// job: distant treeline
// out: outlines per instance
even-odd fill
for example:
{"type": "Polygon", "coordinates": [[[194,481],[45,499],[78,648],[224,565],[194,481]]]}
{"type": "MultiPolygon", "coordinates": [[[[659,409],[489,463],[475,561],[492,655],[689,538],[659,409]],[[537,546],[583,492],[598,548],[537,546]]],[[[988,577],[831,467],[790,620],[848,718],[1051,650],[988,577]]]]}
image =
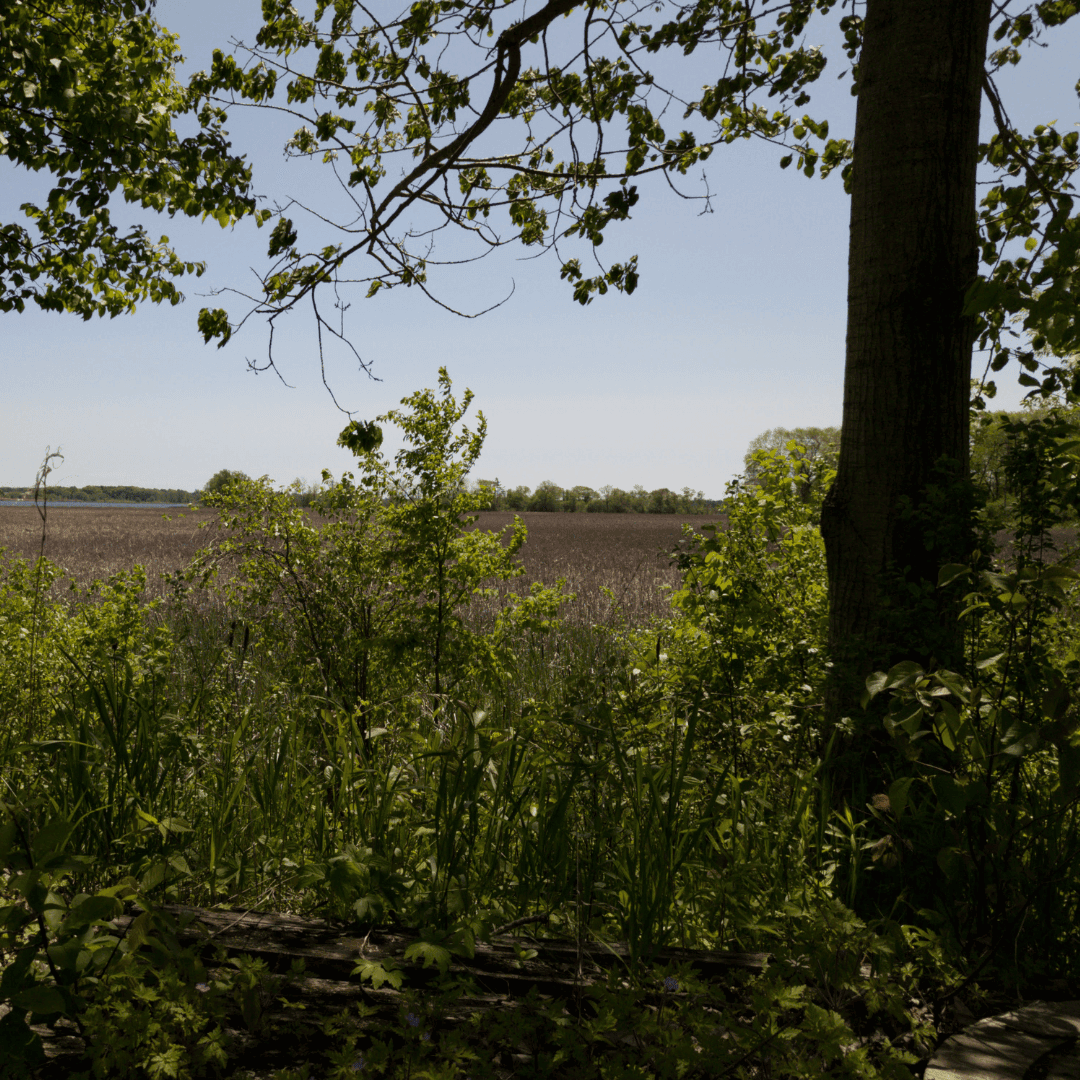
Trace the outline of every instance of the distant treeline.
{"type": "MultiPolygon", "coordinates": [[[[544,481],[534,491],[525,485],[507,489],[497,479],[467,481],[469,491],[486,493],[488,497],[487,509],[508,511],[639,513],[668,514],[705,514],[717,512],[722,500],[706,499],[703,492],[684,487],[678,492],[665,488],[648,491],[639,485],[628,491],[606,485],[598,491],[585,486],[565,488],[551,481],[544,481]]],[[[298,479],[288,488],[299,507],[312,506],[322,488],[319,484],[308,483],[298,479]]],[[[234,481],[249,481],[246,473],[222,468],[207,482],[201,494],[218,491],[234,481]]]]}
{"type": "Polygon", "coordinates": [[[705,498],[704,493],[685,487],[677,492],[664,488],[647,491],[639,484],[629,491],[609,486],[602,487],[599,491],[583,486],[564,488],[551,481],[544,481],[534,491],[525,486],[505,488],[497,481],[477,480],[475,489],[490,493],[489,509],[498,510],[560,512],[688,514],[705,514],[717,511],[721,501],[705,498]]]}
{"type": "MultiPolygon", "coordinates": [[[[200,493],[176,489],[152,489],[130,486],[87,486],[79,488],[50,485],[47,489],[48,501],[65,501],[123,503],[165,503],[182,504],[196,501],[200,493]]],[[[24,487],[0,487],[0,499],[33,499],[32,490],[24,487]]]]}

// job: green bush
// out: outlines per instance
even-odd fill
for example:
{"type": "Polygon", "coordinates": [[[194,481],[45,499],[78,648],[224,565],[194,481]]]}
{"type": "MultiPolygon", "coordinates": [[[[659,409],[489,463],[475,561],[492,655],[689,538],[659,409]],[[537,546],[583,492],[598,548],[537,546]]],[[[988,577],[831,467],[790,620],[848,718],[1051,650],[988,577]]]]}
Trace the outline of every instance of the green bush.
{"type": "Polygon", "coordinates": [[[339,440],[357,453],[360,479],[347,472],[337,483],[327,474],[309,513],[297,505],[294,490],[275,491],[268,480],[238,479],[205,500],[219,511],[221,538],[199,556],[188,578],[208,581],[226,566],[219,588],[235,618],[256,629],[254,650],[303,691],[323,696],[346,715],[357,717],[364,737],[390,715],[414,711],[425,695],[473,693],[505,677],[513,662],[513,639],[527,628],[542,629],[556,614],[562,598],[557,590],[536,588],[526,597],[511,596],[493,628],[476,632],[466,614],[473,599],[496,596],[496,586],[523,573],[516,556],[527,535],[520,520],[498,534],[470,528],[487,498],[483,492],[468,492],[465,481],[481,450],[487,427],[481,413],[475,431],[457,428],[470,406],[470,391],[459,406],[444,368],[440,373],[440,396],[425,390],[403,401],[408,411],[394,410],[377,419],[399,425],[406,444],[391,465],[382,454],[372,428],[350,425],[339,440]]]}
{"type": "Polygon", "coordinates": [[[643,635],[638,660],[640,687],[701,711],[705,739],[722,751],[738,775],[753,769],[791,768],[807,755],[819,755],[821,687],[825,672],[827,602],[824,546],[819,531],[820,498],[830,479],[823,476],[818,498],[809,499],[792,472],[801,452],[794,443],[785,451],[756,451],[754,480],[739,478],[728,487],[723,524],[705,526],[699,534],[687,529],[688,545],[678,554],[684,581],[672,599],[675,617],[658,631],[643,635]]]}

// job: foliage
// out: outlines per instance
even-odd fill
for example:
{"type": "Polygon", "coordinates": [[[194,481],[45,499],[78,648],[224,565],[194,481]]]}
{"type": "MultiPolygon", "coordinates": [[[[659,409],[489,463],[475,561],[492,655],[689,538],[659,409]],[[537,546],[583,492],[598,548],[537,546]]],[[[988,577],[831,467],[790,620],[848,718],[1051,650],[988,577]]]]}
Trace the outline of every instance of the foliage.
{"type": "Polygon", "coordinates": [[[27,1077],[44,1059],[40,1037],[29,1025],[66,1019],[73,1022],[85,1043],[89,1077],[169,1077],[179,1080],[220,1072],[229,1060],[230,1040],[224,1028],[234,1016],[251,1032],[264,1024],[267,1003],[304,970],[296,962],[286,977],[272,977],[263,961],[218,954],[219,965],[209,970],[196,946],[182,944],[183,922],[156,905],[151,897],[181,858],[175,854],[151,863],[139,879],[130,876],[90,894],[73,886],[95,860],[78,852],[75,822],[57,812],[40,825],[42,807],[0,802],[0,865],[6,876],[0,899],[0,961],[6,961],[0,985],[0,1002],[11,1009],[0,1023],[0,1045],[5,1077],[27,1077]]]}
{"type": "Polygon", "coordinates": [[[455,691],[466,676],[483,683],[503,676],[512,659],[508,647],[511,631],[540,626],[557,611],[559,596],[542,588],[510,606],[488,634],[473,633],[464,616],[470,601],[520,573],[515,557],[526,537],[520,521],[501,534],[473,530],[471,512],[483,505],[484,495],[466,491],[465,480],[482,447],[486,426],[481,413],[476,431],[454,431],[470,406],[471,392],[458,405],[445,369],[440,371],[441,398],[426,390],[402,401],[409,411],[393,410],[378,420],[399,424],[406,443],[391,466],[380,452],[378,439],[355,444],[355,425],[345,430],[340,441],[354,446],[363,475],[358,483],[349,473],[333,484],[328,473],[312,507],[322,524],[297,504],[295,489],[275,493],[267,480],[235,479],[206,495],[205,503],[218,509],[224,538],[203,554],[191,574],[207,578],[222,560],[235,560],[236,568],[224,588],[232,609],[246,627],[259,626],[255,647],[292,658],[287,670],[310,671],[315,681],[302,678],[297,684],[324,695],[347,716],[356,716],[365,735],[383,715],[425,695],[455,691]]]}
{"type": "Polygon", "coordinates": [[[34,566],[18,558],[0,563],[0,715],[21,716],[24,724],[5,726],[4,745],[10,749],[15,739],[34,737],[38,718],[56,709],[72,687],[82,680],[82,669],[99,669],[102,664],[130,665],[137,683],[158,670],[168,649],[168,632],[162,628],[151,629],[147,621],[152,609],[140,603],[146,577],[140,567],[119,573],[80,589],[69,582],[68,604],[44,599],[64,578],[63,570],[40,557],[34,566]]]}
{"type": "Polygon", "coordinates": [[[1002,370],[1013,358],[1021,364],[1020,384],[1030,388],[1029,398],[1046,398],[1065,389],[1080,394],[1080,373],[1074,358],[1080,347],[1080,324],[1076,317],[1075,287],[1080,251],[1080,222],[1074,214],[1073,177],[1080,165],[1080,132],[1060,133],[1055,123],[1038,124],[1028,136],[1012,128],[991,76],[998,68],[1019,64],[1022,46],[1077,14],[1073,5],[1049,4],[1018,15],[1004,14],[992,35],[1001,46],[992,52],[985,87],[991,106],[996,131],[980,149],[980,160],[995,169],[1000,180],[990,185],[980,203],[981,260],[990,270],[968,291],[967,312],[978,317],[979,347],[990,353],[982,384],[992,397],[997,387],[985,376],[1002,370]]]}
{"type": "MultiPolygon", "coordinates": [[[[347,277],[367,281],[369,296],[394,285],[429,287],[430,253],[394,227],[429,205],[438,223],[451,222],[479,239],[479,252],[509,242],[559,250],[560,274],[581,304],[614,289],[632,293],[638,282],[637,256],[599,263],[599,274],[587,276],[581,259],[564,249],[575,238],[597,255],[611,225],[630,218],[644,177],[657,171],[674,183],[706,162],[717,147],[754,137],[778,146],[780,167],[796,166],[809,176],[851,169],[852,143],[832,136],[826,119],[803,112],[830,57],[803,37],[809,24],[839,14],[841,61],[855,78],[864,29],[861,15],[839,12],[834,0],[795,0],[747,22],[744,5],[734,0],[708,5],[658,5],[647,23],[633,5],[615,3],[602,21],[581,0],[553,0],[535,10],[428,2],[380,22],[355,3],[317,4],[310,19],[283,2],[267,6],[257,43],[246,58],[216,52],[211,70],[193,79],[193,93],[215,101],[243,100],[271,109],[282,92],[303,119],[286,143],[287,154],[332,163],[363,209],[364,235],[348,235],[316,252],[304,250],[293,221],[282,216],[273,235],[259,308],[273,319],[306,297],[347,277]],[[704,48],[726,55],[720,78],[694,63],[704,48]],[[375,258],[369,276],[342,268],[362,252],[375,258]],[[662,79],[649,67],[671,49],[681,54],[662,79]],[[676,99],[684,128],[676,133],[665,126],[664,113],[676,99]]],[[[981,250],[988,274],[972,288],[968,303],[995,372],[1018,356],[1027,385],[1037,387],[1038,351],[1048,344],[1059,357],[1075,351],[1077,228],[1071,192],[1078,136],[1041,123],[1028,135],[1012,127],[993,80],[994,71],[1020,62],[1023,48],[1075,15],[1074,5],[1054,3],[995,15],[986,87],[996,130],[978,152],[994,177],[980,203],[981,250]]],[[[204,314],[207,338],[230,333],[225,311],[204,314]]],[[[1072,375],[1052,363],[1043,378],[1047,392],[1072,375]]]]}
{"type": "Polygon", "coordinates": [[[93,860],[72,850],[73,822],[62,814],[48,814],[46,806],[5,803],[0,804],[0,864],[6,877],[0,909],[0,957],[6,963],[0,985],[0,1002],[12,1007],[0,1024],[0,1042],[8,1076],[30,1076],[29,1069],[44,1061],[40,1038],[28,1025],[65,1016],[76,1021],[87,1036],[101,1029],[103,1013],[113,1012],[105,1040],[90,1040],[97,1053],[95,1076],[130,1075],[140,1065],[151,1076],[191,1076],[188,1066],[225,1062],[221,1028],[213,1025],[213,1015],[198,1007],[195,985],[205,978],[205,969],[192,953],[179,948],[175,924],[147,903],[146,892],[162,877],[161,863],[151,868],[140,882],[131,877],[90,893],[71,888],[72,878],[85,872],[93,860]],[[111,921],[123,914],[125,901],[147,905],[123,932],[111,921]]]}
{"type": "Polygon", "coordinates": [[[393,582],[400,595],[408,597],[411,611],[407,640],[421,644],[436,696],[471,670],[484,678],[500,676],[509,625],[539,627],[558,611],[558,594],[541,588],[509,611],[486,642],[471,632],[464,618],[465,608],[474,597],[489,594],[492,583],[507,580],[522,572],[514,557],[525,540],[524,526],[516,520],[504,546],[502,536],[469,528],[475,521],[474,513],[486,504],[484,494],[468,492],[466,479],[482,450],[487,422],[479,412],[475,430],[457,428],[471,404],[473,394],[467,390],[460,404],[455,400],[446,368],[439,368],[439,397],[427,389],[402,400],[409,411],[393,410],[377,419],[398,425],[406,446],[396,453],[392,468],[376,447],[358,452],[366,493],[388,503],[381,515],[386,527],[401,545],[393,582]]]}
{"type": "Polygon", "coordinates": [[[598,492],[584,485],[564,489],[553,481],[543,481],[534,492],[524,486],[508,489],[502,488],[497,481],[478,481],[477,489],[485,492],[487,501],[482,508],[493,510],[525,510],[533,512],[593,512],[671,514],[707,514],[716,508],[715,500],[706,500],[703,492],[686,487],[677,493],[664,487],[647,493],[639,484],[631,493],[609,486],[598,492]]]}
{"type": "Polygon", "coordinates": [[[234,483],[251,479],[241,470],[221,469],[208,480],[202,489],[204,497],[222,492],[234,483]]]}
{"type": "Polygon", "coordinates": [[[971,461],[972,478],[984,500],[987,525],[995,529],[1019,525],[1017,515],[1040,513],[1039,504],[1046,503],[1045,512],[1054,513],[1060,523],[1070,523],[1076,519],[1076,510],[1051,509],[1050,503],[1068,500],[1075,483],[1070,476],[1070,443],[1076,440],[1080,423],[1076,408],[1064,403],[1040,405],[1015,412],[973,413],[971,461]],[[1033,469],[1045,468],[1048,455],[1059,457],[1056,476],[1045,475],[1041,485],[1033,487],[1029,479],[1033,469]],[[1017,498],[1023,492],[1027,499],[1023,507],[1017,506],[1017,498]]]}
{"type": "MultiPolygon", "coordinates": [[[[244,100],[270,109],[283,94],[301,121],[286,143],[287,155],[333,162],[363,212],[364,233],[305,255],[296,223],[282,215],[272,237],[260,308],[273,321],[301,299],[342,278],[344,265],[363,250],[375,258],[370,273],[347,274],[368,284],[368,296],[399,284],[429,290],[429,256],[397,228],[410,213],[432,207],[439,223],[451,222],[479,241],[479,252],[516,240],[528,246],[560,250],[560,273],[582,305],[609,291],[633,292],[638,283],[637,257],[601,263],[597,275],[587,276],[580,258],[562,249],[578,239],[596,256],[610,224],[628,219],[639,197],[637,179],[656,172],[675,182],[698,169],[717,146],[759,136],[790,151],[779,160],[812,175],[846,165],[849,141],[829,138],[828,123],[801,112],[827,60],[819,49],[797,45],[813,15],[832,10],[835,0],[796,0],[759,22],[747,23],[738,1],[703,7],[659,6],[659,20],[642,23],[637,8],[616,3],[602,21],[581,0],[552,0],[538,9],[426,2],[397,17],[377,21],[356,3],[316,4],[311,19],[286,3],[267,6],[257,44],[246,59],[215,51],[212,69],[193,78],[192,93],[214,102],[244,100]],[[686,59],[677,70],[688,85],[663,90],[648,65],[653,56],[674,49],[687,58],[700,45],[726,54],[728,66],[721,78],[686,59]],[[664,112],[678,99],[684,130],[665,129],[664,112]]],[[[221,309],[202,316],[206,339],[230,334],[227,314],[221,309]]],[[[848,55],[858,52],[861,19],[842,17],[848,55]]]]}
{"type": "Polygon", "coordinates": [[[963,618],[968,627],[969,653],[964,671],[929,669],[908,660],[867,679],[867,700],[888,690],[890,704],[883,722],[896,748],[894,780],[873,802],[880,829],[872,852],[887,881],[904,874],[903,902],[914,909],[929,908],[964,948],[981,952],[979,963],[1005,965],[1021,979],[1051,963],[1074,963],[1080,946],[1074,933],[1080,885],[1075,869],[1080,851],[1080,720],[1076,708],[1080,671],[1074,631],[1077,599],[1075,547],[1058,556],[1052,530],[1077,516],[1078,443],[1069,417],[1052,410],[1023,420],[1001,420],[1007,438],[1006,469],[1014,500],[1014,534],[1003,566],[986,567],[978,551],[969,564],[950,564],[941,570],[941,586],[967,586],[963,618]]]}
{"type": "Polygon", "coordinates": [[[869,692],[887,698],[888,775],[865,809],[833,797],[823,736],[825,576],[815,491],[804,501],[797,470],[804,448],[757,452],[756,476],[730,485],[724,524],[688,533],[670,615],[655,626],[559,627],[556,589],[511,597],[491,589],[513,582],[523,529],[483,534],[470,519],[490,493],[467,484],[484,439],[483,417],[464,427],[471,396],[456,400],[447,374],[379,420],[400,427],[405,445],[388,461],[378,425],[351,425],[341,436],[358,457],[357,474],[323,482],[309,511],[265,480],[240,479],[210,497],[221,529],[188,572],[170,577],[167,603],[146,605],[141,571],[59,594],[60,568],[9,559],[0,584],[0,747],[5,823],[0,832],[0,997],[11,1004],[0,1037],[28,1067],[37,1051],[28,1021],[66,1016],[83,1029],[97,1075],[191,1075],[225,1065],[230,1024],[261,1031],[279,986],[255,960],[200,957],[185,947],[162,902],[275,908],[409,930],[399,956],[358,961],[355,976],[401,1004],[397,1021],[371,1029],[340,1016],[325,1019],[325,1072],[415,1075],[695,1075],[901,1077],[932,1043],[945,1002],[987,977],[1006,975],[1022,990],[1032,975],[1080,968],[1080,914],[1075,569],[1052,551],[1053,530],[1075,513],[1075,443],[1052,417],[1024,425],[1014,473],[1017,538],[995,567],[980,553],[946,571],[942,582],[968,583],[969,665],[959,673],[908,663],[870,678],[869,692]],[[555,937],[622,944],[607,983],[583,988],[572,1003],[528,1001],[463,1024],[452,1006],[471,991],[463,961],[497,928],[521,919],[555,937]],[[769,950],[764,971],[705,983],[688,964],[652,970],[661,948],[769,950]],[[433,989],[409,986],[407,964],[427,966],[433,989]]]}
{"type": "Polygon", "coordinates": [[[837,427],[824,428],[814,427],[790,429],[778,427],[766,431],[753,439],[744,458],[744,466],[748,479],[757,480],[759,468],[755,455],[760,450],[788,451],[792,461],[792,475],[798,478],[800,485],[800,496],[806,501],[823,497],[827,478],[834,474],[839,453],[841,432],[837,427]],[[792,443],[799,448],[797,452],[788,450],[792,443]]]}
{"type": "MultiPolygon", "coordinates": [[[[804,928],[791,948],[781,947],[775,964],[763,975],[734,978],[723,988],[699,978],[689,963],[650,971],[636,986],[624,986],[616,976],[586,989],[576,1004],[552,1001],[534,991],[512,1008],[473,1014],[465,1025],[452,1016],[463,989],[451,985],[437,997],[404,996],[395,1022],[365,1034],[348,1014],[329,1018],[320,1025],[330,1045],[331,1078],[355,1075],[464,1077],[469,1075],[539,1077],[711,1077],[731,1074],[753,1078],[801,1076],[903,1078],[933,1036],[933,1025],[912,1016],[906,1000],[918,988],[913,972],[924,964],[927,951],[899,926],[871,930],[849,916],[846,920],[832,916],[804,928]],[[850,960],[837,946],[854,935],[876,971],[869,981],[850,977],[850,960]],[[870,1039],[864,1029],[867,1018],[888,1027],[889,1035],[870,1039]]],[[[373,1010],[362,1004],[356,1009],[362,1021],[373,1010]]]]}
{"type": "Polygon", "coordinates": [[[174,67],[179,55],[176,39],[151,19],[152,0],[33,0],[6,3],[0,23],[0,154],[17,167],[54,174],[54,186],[42,204],[24,203],[21,209],[32,225],[0,224],[0,311],[23,311],[28,300],[47,310],[69,310],[84,317],[130,312],[140,300],[178,302],[183,298],[171,278],[202,273],[205,265],[184,260],[169,247],[166,236],[155,242],[141,225],[124,232],[110,218],[110,201],[118,188],[126,202],[161,212],[214,218],[224,227],[251,213],[261,224],[268,212],[257,210],[249,190],[250,172],[242,158],[230,154],[220,109],[203,106],[176,81],[174,67]],[[181,140],[173,127],[174,118],[195,112],[198,132],[181,140]]]}
{"type": "MultiPolygon", "coordinates": [[[[48,489],[50,501],[64,501],[118,503],[151,503],[184,504],[192,502],[197,493],[179,489],[144,488],[127,485],[88,485],[80,488],[50,485],[48,489]]],[[[28,490],[24,488],[0,488],[0,498],[23,498],[28,490]]]]}
{"type": "Polygon", "coordinates": [[[649,651],[639,659],[645,684],[708,712],[708,730],[740,774],[751,764],[769,762],[789,768],[806,753],[822,753],[816,716],[824,672],[826,601],[823,546],[817,526],[821,496],[831,477],[826,471],[809,493],[797,473],[806,451],[792,441],[785,451],[759,450],[752,455],[755,476],[737,479],[728,486],[725,524],[705,526],[700,534],[688,533],[691,544],[680,556],[684,585],[672,598],[677,616],[659,633],[645,638],[649,651]]]}

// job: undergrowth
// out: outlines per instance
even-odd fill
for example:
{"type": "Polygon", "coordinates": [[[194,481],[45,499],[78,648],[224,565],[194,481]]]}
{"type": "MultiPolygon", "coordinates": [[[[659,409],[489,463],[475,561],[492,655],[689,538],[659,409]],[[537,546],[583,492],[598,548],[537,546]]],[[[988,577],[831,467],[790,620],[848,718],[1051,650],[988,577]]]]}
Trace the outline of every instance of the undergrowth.
{"type": "Polygon", "coordinates": [[[523,526],[499,535],[468,529],[475,506],[463,481],[483,442],[483,416],[471,430],[443,372],[439,394],[424,391],[384,418],[403,428],[407,447],[388,463],[372,426],[346,429],[359,476],[325,477],[313,516],[264,480],[239,480],[214,496],[218,517],[204,550],[149,604],[139,568],[57,597],[57,566],[7,559],[0,580],[0,800],[0,1001],[11,1006],[0,1025],[10,1075],[30,1072],[42,1055],[34,1022],[66,1020],[84,1035],[93,1076],[197,1076],[236,1069],[236,1032],[266,1033],[289,989],[252,960],[202,955],[185,944],[169,903],[322,914],[345,925],[398,927],[412,937],[405,956],[440,969],[435,991],[410,988],[390,966],[357,971],[367,984],[400,984],[398,1016],[292,1017],[311,1058],[286,1076],[365,1074],[410,1077],[904,1076],[932,1045],[948,1003],[992,977],[1019,989],[1035,976],[1076,971],[1080,857],[1073,570],[1038,546],[1056,518],[1031,519],[1012,570],[986,570],[984,556],[943,570],[943,582],[969,581],[970,671],[955,673],[903,665],[868,679],[868,698],[887,693],[893,776],[868,805],[851,805],[823,781],[822,681],[826,678],[824,557],[813,502],[803,498],[784,453],[761,453],[754,477],[729,488],[726,527],[688,534],[669,615],[643,627],[619,618],[614,595],[604,625],[563,624],[561,583],[513,593],[523,526]],[[510,1008],[468,1013],[469,979],[457,963],[498,928],[528,918],[541,935],[625,945],[625,962],[571,1003],[531,997],[510,1008]],[[710,984],[688,967],[657,967],[666,948],[768,952],[764,972],[710,984]]]}

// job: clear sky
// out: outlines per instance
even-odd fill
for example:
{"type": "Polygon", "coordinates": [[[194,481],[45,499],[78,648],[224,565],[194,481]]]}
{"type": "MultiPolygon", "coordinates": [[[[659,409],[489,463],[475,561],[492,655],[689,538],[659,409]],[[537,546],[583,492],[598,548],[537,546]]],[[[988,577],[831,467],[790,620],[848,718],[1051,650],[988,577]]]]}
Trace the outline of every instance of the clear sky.
{"type": "MultiPolygon", "coordinates": [[[[779,170],[776,151],[757,143],[718,148],[707,168],[712,214],[646,180],[631,222],[610,231],[603,254],[614,262],[638,253],[642,279],[634,296],[608,295],[583,308],[573,302],[553,256],[529,260],[516,248],[436,281],[449,299],[476,310],[514,292],[502,307],[473,321],[451,316],[414,291],[399,290],[367,301],[359,288],[346,315],[348,333],[380,381],[371,381],[342,350],[328,353],[327,375],[340,403],[363,419],[376,416],[416,389],[435,386],[439,365],[446,365],[458,389],[471,388],[490,428],[478,475],[510,484],[689,486],[716,498],[740,467],[749,440],[767,428],[839,424],[842,402],[848,203],[837,174],[825,181],[779,170]]],[[[211,289],[257,286],[252,268],[264,268],[268,233],[246,222],[234,228],[149,216],[150,233],[167,234],[185,257],[207,261],[208,273],[181,286],[189,299],[177,308],[142,307],[134,316],[90,321],[32,310],[4,316],[0,338],[0,486],[30,483],[47,446],[62,448],[66,458],[54,482],[198,488],[221,467],[286,482],[347,468],[352,459],[334,443],[345,422],[321,384],[313,324],[303,311],[291,316],[275,346],[279,367],[290,388],[270,373],[252,375],[245,362],[266,356],[265,325],[253,320],[224,350],[203,344],[195,324],[199,308],[208,304],[243,313],[238,298],[208,299],[211,289]]],[[[1023,128],[1055,119],[1064,131],[1080,121],[1074,85],[1080,72],[1080,18],[998,82],[1014,121],[1023,128]]],[[[280,148],[291,129],[240,108],[229,119],[234,146],[253,160],[256,190],[272,205],[298,196],[320,210],[337,199],[324,166],[284,161],[280,148]]],[[[160,0],[158,20],[179,34],[190,71],[209,66],[211,50],[234,37],[253,39],[259,0],[160,0]]],[[[832,135],[850,135],[855,111],[836,54],[806,111],[830,119],[832,135]]],[[[0,222],[15,219],[19,202],[40,196],[43,181],[0,162],[0,222]]],[[[999,403],[1012,407],[1020,395],[1003,372],[999,403]]],[[[809,41],[829,32],[836,18],[809,26],[809,41]]]]}

